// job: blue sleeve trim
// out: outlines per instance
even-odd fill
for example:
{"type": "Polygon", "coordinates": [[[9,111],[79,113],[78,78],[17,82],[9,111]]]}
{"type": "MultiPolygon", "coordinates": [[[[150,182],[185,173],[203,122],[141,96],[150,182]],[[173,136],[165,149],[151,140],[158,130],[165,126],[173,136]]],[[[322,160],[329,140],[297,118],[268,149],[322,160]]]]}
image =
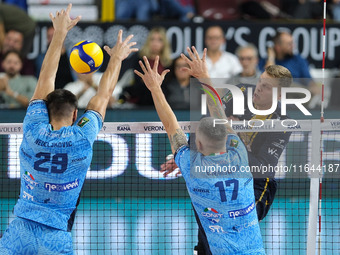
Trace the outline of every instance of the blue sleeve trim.
{"type": "Polygon", "coordinates": [[[174,155],[174,159],[176,159],[177,154],[185,147],[189,147],[187,145],[183,145],[179,147],[176,151],[174,155]]]}
{"type": "Polygon", "coordinates": [[[46,105],[46,101],[42,99],[35,99],[30,101],[28,106],[32,106],[39,103],[44,103],[44,105],[46,105]]]}
{"type": "Polygon", "coordinates": [[[102,124],[103,124],[104,121],[102,115],[98,112],[94,110],[85,110],[84,114],[88,112],[92,112],[93,113],[101,120],[102,124]]]}

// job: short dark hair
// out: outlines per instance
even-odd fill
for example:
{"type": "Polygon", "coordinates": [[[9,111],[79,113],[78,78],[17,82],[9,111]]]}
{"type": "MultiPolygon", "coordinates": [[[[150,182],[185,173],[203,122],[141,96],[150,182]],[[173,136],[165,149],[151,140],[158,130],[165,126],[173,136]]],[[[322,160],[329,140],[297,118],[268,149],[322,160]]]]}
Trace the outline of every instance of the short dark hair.
{"type": "Polygon", "coordinates": [[[2,60],[3,58],[2,62],[3,61],[7,58],[8,55],[13,54],[17,55],[21,62],[22,63],[23,63],[23,59],[20,53],[21,52],[19,52],[16,50],[10,50],[8,51],[4,54],[2,60]]]}
{"type": "Polygon", "coordinates": [[[63,89],[57,89],[47,95],[46,102],[50,119],[52,118],[56,120],[60,120],[70,116],[75,109],[77,109],[78,102],[77,101],[77,97],[71,92],[67,90],[63,89]]]}

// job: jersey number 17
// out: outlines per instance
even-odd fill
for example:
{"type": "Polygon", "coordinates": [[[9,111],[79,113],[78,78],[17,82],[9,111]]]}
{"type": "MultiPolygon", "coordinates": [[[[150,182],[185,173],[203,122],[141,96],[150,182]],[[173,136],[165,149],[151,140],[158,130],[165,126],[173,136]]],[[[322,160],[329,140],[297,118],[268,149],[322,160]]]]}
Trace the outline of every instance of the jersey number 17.
{"type": "Polygon", "coordinates": [[[238,195],[239,181],[236,179],[229,179],[231,180],[223,181],[225,182],[221,181],[215,183],[215,187],[219,188],[220,195],[221,199],[221,202],[225,202],[227,201],[226,192],[226,188],[232,185],[233,185],[233,190],[231,200],[236,200],[238,195]]]}

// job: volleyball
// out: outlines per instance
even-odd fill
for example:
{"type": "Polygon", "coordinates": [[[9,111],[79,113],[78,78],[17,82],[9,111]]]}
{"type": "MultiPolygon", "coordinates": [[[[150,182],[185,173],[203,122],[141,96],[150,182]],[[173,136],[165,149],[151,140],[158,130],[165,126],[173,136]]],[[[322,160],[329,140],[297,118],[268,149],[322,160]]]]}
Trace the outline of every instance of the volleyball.
{"type": "Polygon", "coordinates": [[[86,74],[94,72],[98,70],[101,66],[103,62],[103,52],[99,45],[97,43],[90,41],[84,40],[74,45],[71,51],[70,56],[70,63],[72,67],[77,73],[86,74]]]}

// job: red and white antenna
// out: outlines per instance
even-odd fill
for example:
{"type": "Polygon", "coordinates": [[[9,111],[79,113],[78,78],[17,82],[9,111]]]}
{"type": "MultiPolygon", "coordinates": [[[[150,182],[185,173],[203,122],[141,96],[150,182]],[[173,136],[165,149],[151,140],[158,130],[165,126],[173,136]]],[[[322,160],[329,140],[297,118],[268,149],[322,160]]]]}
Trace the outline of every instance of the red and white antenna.
{"type": "MultiPolygon", "coordinates": [[[[321,113],[320,117],[321,127],[324,120],[324,92],[325,70],[325,56],[326,34],[326,0],[324,0],[323,11],[323,37],[322,46],[323,50],[322,69],[322,87],[321,108],[321,113]]],[[[323,176],[322,174],[319,178],[319,193],[318,214],[319,223],[318,244],[318,254],[321,255],[321,225],[322,221],[321,217],[322,213],[322,180],[323,176]]],[[[321,129],[320,142],[320,165],[323,173],[324,168],[323,167],[323,145],[322,140],[323,136],[323,132],[321,129]]]]}

